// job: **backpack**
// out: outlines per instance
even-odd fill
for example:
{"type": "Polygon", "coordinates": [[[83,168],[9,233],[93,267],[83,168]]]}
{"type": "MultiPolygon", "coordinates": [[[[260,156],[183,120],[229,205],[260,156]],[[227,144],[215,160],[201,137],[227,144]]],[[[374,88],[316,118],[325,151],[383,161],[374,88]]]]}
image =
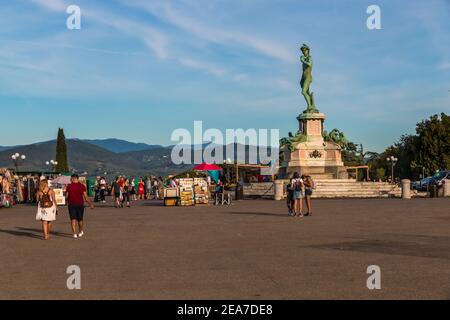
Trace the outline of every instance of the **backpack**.
{"type": "Polygon", "coordinates": [[[286,189],[286,190],[288,193],[293,191],[291,187],[291,184],[287,184],[286,189]]]}
{"type": "Polygon", "coordinates": [[[50,196],[48,192],[47,193],[43,193],[41,197],[40,204],[42,208],[49,208],[53,207],[53,201],[52,201],[50,196]]]}

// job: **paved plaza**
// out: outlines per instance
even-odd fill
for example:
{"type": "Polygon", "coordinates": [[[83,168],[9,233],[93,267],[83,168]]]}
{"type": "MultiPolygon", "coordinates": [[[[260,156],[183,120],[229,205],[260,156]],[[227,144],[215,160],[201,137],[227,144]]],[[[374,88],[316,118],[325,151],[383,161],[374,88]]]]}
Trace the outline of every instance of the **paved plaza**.
{"type": "Polygon", "coordinates": [[[40,223],[33,220],[36,210],[34,206],[18,206],[12,209],[0,209],[0,299],[435,299],[450,299],[450,199],[436,199],[378,199],[316,200],[314,216],[301,219],[288,217],[284,201],[258,200],[237,202],[231,206],[217,207],[162,207],[159,202],[150,201],[135,204],[133,208],[115,209],[110,203],[87,211],[87,226],[85,238],[72,240],[68,220],[67,208],[62,208],[50,242],[41,240],[40,223]],[[81,269],[81,290],[68,291],[66,268],[71,265],[78,265],[81,269]],[[381,267],[381,290],[367,290],[367,268],[370,264],[381,267]]]}

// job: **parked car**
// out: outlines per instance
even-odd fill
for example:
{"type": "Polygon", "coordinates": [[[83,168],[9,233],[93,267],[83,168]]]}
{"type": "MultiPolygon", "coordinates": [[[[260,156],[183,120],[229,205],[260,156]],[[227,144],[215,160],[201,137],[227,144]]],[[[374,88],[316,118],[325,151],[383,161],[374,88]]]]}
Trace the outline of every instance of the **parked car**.
{"type": "Polygon", "coordinates": [[[435,184],[436,185],[439,187],[441,187],[442,186],[445,179],[449,179],[450,177],[450,171],[446,170],[447,171],[442,171],[435,174],[432,178],[430,184],[431,185],[435,184]]]}
{"type": "Polygon", "coordinates": [[[419,190],[419,188],[421,184],[421,180],[417,180],[419,181],[413,181],[411,186],[413,190],[419,190]]]}
{"type": "Polygon", "coordinates": [[[421,180],[416,188],[416,190],[421,191],[427,191],[428,187],[429,186],[431,181],[433,177],[431,176],[429,177],[427,177],[421,180]]]}

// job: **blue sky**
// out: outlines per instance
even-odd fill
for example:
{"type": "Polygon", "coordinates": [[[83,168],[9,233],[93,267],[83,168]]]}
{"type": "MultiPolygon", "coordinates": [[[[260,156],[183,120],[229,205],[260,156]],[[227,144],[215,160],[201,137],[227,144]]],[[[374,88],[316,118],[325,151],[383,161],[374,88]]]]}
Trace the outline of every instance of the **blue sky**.
{"type": "Polygon", "coordinates": [[[309,44],[315,64],[313,86],[317,107],[327,115],[326,129],[340,128],[353,141],[364,144],[367,150],[380,151],[397,140],[402,134],[414,132],[415,123],[435,113],[450,112],[450,0],[394,0],[384,1],[344,0],[312,1],[290,0],[177,0],[110,0],[106,1],[80,0],[0,0],[0,109],[2,117],[0,128],[0,145],[14,145],[53,139],[59,126],[64,127],[67,137],[88,138],[107,138],[112,137],[153,144],[171,144],[170,135],[177,128],[192,129],[194,120],[203,120],[205,128],[279,128],[282,136],[297,129],[296,116],[306,107],[298,86],[300,72],[299,47],[303,42],[309,44]],[[66,8],[71,4],[79,5],[82,11],[82,30],[66,29],[66,8]],[[367,6],[377,4],[381,8],[382,30],[367,30],[367,6]]]}

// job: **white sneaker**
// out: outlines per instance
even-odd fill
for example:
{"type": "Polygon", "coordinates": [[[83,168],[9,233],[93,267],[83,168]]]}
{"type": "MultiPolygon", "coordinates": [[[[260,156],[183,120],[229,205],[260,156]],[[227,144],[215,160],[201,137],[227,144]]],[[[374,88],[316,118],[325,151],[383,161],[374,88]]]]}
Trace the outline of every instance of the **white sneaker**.
{"type": "Polygon", "coordinates": [[[75,233],[73,236],[74,239],[77,239],[78,237],[77,233],[76,235],[75,233]]]}
{"type": "Polygon", "coordinates": [[[83,231],[78,234],[78,238],[80,238],[84,236],[84,231],[83,231]]]}

